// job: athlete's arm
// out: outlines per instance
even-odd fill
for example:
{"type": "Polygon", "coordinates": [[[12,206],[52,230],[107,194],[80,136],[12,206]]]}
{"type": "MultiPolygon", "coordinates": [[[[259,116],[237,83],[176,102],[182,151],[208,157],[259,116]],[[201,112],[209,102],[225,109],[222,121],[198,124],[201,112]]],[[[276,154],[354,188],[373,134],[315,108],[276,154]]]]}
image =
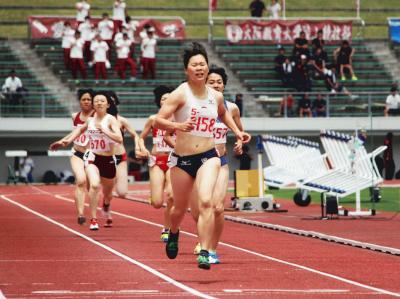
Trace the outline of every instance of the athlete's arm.
{"type": "Polygon", "coordinates": [[[122,135],[120,129],[120,124],[115,117],[110,117],[110,122],[109,127],[102,127],[97,129],[99,129],[108,137],[117,143],[122,143],[123,141],[122,135]]]}
{"type": "Polygon", "coordinates": [[[154,127],[165,130],[169,131],[178,130],[185,132],[190,132],[195,127],[195,122],[189,119],[182,123],[176,122],[169,120],[172,116],[174,112],[178,110],[184,103],[185,97],[182,88],[178,88],[171,93],[160,109],[155,119],[154,123],[154,127]]]}
{"type": "Polygon", "coordinates": [[[243,126],[241,122],[240,113],[240,111],[237,105],[235,104],[232,105],[232,110],[230,112],[233,119],[239,130],[243,132],[243,126]]]}
{"type": "Polygon", "coordinates": [[[150,153],[146,148],[144,140],[148,135],[152,128],[154,122],[155,116],[153,115],[149,117],[145,124],[144,128],[139,137],[139,140],[140,152],[146,157],[150,156],[150,153]]]}
{"type": "Polygon", "coordinates": [[[176,143],[173,137],[173,136],[175,132],[173,131],[169,132],[167,131],[164,137],[163,138],[163,139],[168,146],[172,148],[175,148],[175,145],[176,143]]]}
{"type": "Polygon", "coordinates": [[[59,140],[51,144],[49,148],[52,150],[56,150],[61,147],[64,147],[68,145],[79,136],[87,130],[87,121],[83,126],[75,128],[74,130],[59,140]]]}

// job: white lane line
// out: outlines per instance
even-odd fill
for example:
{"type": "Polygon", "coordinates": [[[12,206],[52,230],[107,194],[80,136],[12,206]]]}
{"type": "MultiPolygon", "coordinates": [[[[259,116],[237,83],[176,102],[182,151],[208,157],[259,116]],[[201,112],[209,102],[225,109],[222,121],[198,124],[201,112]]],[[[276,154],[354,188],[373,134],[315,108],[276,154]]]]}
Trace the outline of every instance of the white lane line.
{"type": "Polygon", "coordinates": [[[131,263],[162,279],[183,290],[191,294],[202,298],[213,299],[214,297],[210,296],[188,286],[179,282],[164,274],[124,254],[117,251],[112,248],[93,239],[56,221],[19,203],[12,200],[3,195],[0,195],[2,199],[23,209],[24,210],[33,214],[57,226],[90,242],[131,263]]]}
{"type": "Polygon", "coordinates": [[[265,293],[265,292],[286,293],[346,293],[350,292],[350,290],[342,289],[303,289],[305,290],[295,289],[224,289],[223,292],[230,293],[238,293],[251,292],[255,293],[257,292],[261,292],[265,293]]]}
{"type": "MultiPolygon", "coordinates": [[[[308,267],[276,258],[249,250],[237,246],[222,242],[219,242],[219,244],[227,247],[266,259],[307,271],[327,277],[356,286],[373,291],[384,294],[391,295],[396,297],[400,297],[400,293],[398,293],[383,289],[374,287],[367,285],[348,279],[335,275],[321,271],[308,267]]],[[[163,227],[162,225],[149,221],[128,215],[121,213],[113,211],[112,213],[126,218],[131,219],[148,224],[159,227],[163,227]]],[[[74,200],[57,195],[54,195],[48,192],[43,191],[43,192],[64,200],[71,202],[74,202],[74,200]]],[[[197,238],[197,235],[183,231],[179,232],[197,238]]]]}
{"type": "Polygon", "coordinates": [[[63,294],[74,295],[81,295],[85,294],[86,295],[114,295],[133,294],[148,294],[161,293],[157,290],[121,290],[115,291],[111,290],[109,291],[105,290],[99,291],[82,291],[60,290],[49,290],[47,291],[33,291],[32,294],[36,294],[59,295],[63,294]]]}
{"type": "MultiPolygon", "coordinates": [[[[383,289],[374,287],[367,285],[348,279],[335,275],[321,271],[308,267],[276,258],[249,250],[237,246],[222,242],[219,242],[219,244],[230,248],[263,258],[269,260],[290,266],[307,271],[323,276],[327,277],[356,286],[376,292],[393,296],[400,297],[400,294],[398,293],[383,289]]],[[[139,218],[118,212],[112,211],[113,214],[144,223],[159,227],[163,227],[163,225],[159,224],[139,218]]],[[[60,199],[70,202],[74,202],[74,200],[59,195],[55,195],[51,194],[53,196],[60,199]]],[[[179,232],[197,238],[197,235],[184,231],[179,232]]]]}

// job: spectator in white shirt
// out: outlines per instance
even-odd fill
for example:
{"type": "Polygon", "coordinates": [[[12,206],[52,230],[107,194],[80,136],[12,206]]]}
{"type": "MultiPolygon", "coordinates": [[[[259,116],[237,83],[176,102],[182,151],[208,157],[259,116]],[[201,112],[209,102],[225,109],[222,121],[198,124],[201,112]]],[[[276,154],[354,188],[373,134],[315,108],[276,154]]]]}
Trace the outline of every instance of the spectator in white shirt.
{"type": "Polygon", "coordinates": [[[127,16],[125,20],[124,27],[124,28],[128,34],[129,39],[131,39],[134,43],[135,41],[135,33],[139,25],[139,22],[136,20],[132,20],[130,16],[127,16]]]}
{"type": "Polygon", "coordinates": [[[85,21],[78,26],[78,30],[81,34],[81,36],[84,42],[84,46],[83,50],[84,56],[87,62],[91,60],[90,46],[91,42],[94,38],[95,34],[94,26],[91,21],[90,16],[85,16],[85,21]]]}
{"type": "Polygon", "coordinates": [[[156,73],[156,59],[157,41],[155,37],[154,38],[154,33],[155,29],[151,26],[147,31],[147,37],[144,38],[141,43],[141,55],[142,75],[142,79],[148,79],[149,75],[151,79],[155,79],[156,73]]]}
{"type": "Polygon", "coordinates": [[[89,3],[85,0],[81,0],[83,1],[78,1],[75,6],[77,11],[76,18],[77,23],[78,21],[78,25],[84,22],[86,17],[89,16],[90,16],[90,7],[89,3]]]}
{"type": "Polygon", "coordinates": [[[16,75],[16,74],[15,70],[11,70],[9,75],[10,76],[6,78],[5,82],[2,87],[2,91],[5,97],[6,103],[10,105],[10,111],[12,110],[16,110],[17,107],[20,103],[21,98],[21,94],[23,87],[21,80],[16,75]]]}
{"type": "Polygon", "coordinates": [[[122,34],[122,39],[118,39],[116,42],[117,54],[116,66],[115,67],[117,73],[121,79],[125,79],[126,75],[125,76],[126,67],[127,63],[130,67],[131,80],[134,80],[136,77],[137,69],[136,62],[132,58],[130,54],[131,52],[131,48],[133,41],[129,39],[127,32],[122,34]]]}
{"type": "Polygon", "coordinates": [[[75,30],[72,29],[69,21],[64,22],[64,28],[62,34],[62,44],[64,61],[65,69],[70,69],[71,65],[70,57],[71,43],[72,39],[74,38],[75,30]]]}
{"type": "Polygon", "coordinates": [[[390,91],[391,92],[388,96],[386,100],[386,106],[384,111],[384,115],[387,116],[399,116],[400,114],[400,96],[396,87],[392,87],[390,91]]]}
{"type": "Polygon", "coordinates": [[[267,6],[267,9],[270,15],[270,18],[273,19],[278,19],[280,18],[281,6],[278,0],[271,0],[271,4],[267,6]]]}
{"type": "Polygon", "coordinates": [[[77,80],[77,73],[79,69],[83,79],[87,79],[87,73],[85,63],[83,58],[83,54],[85,42],[81,36],[80,32],[76,30],[74,38],[71,39],[71,49],[70,53],[71,63],[71,67],[72,77],[77,80]]]}
{"type": "Polygon", "coordinates": [[[119,32],[121,32],[123,27],[123,23],[125,22],[126,10],[126,2],[125,4],[124,0],[117,0],[114,2],[113,11],[114,31],[114,33],[119,32]]]}
{"type": "Polygon", "coordinates": [[[107,64],[109,64],[109,60],[107,58],[107,52],[109,51],[109,47],[107,43],[106,42],[102,40],[101,36],[98,34],[95,39],[91,44],[90,49],[93,54],[92,64],[93,63],[94,64],[95,74],[95,79],[98,80],[101,74],[102,79],[107,79],[106,63],[107,64]]]}
{"type": "MultiPolygon", "coordinates": [[[[113,35],[114,31],[114,22],[109,19],[109,15],[107,13],[103,13],[102,15],[102,19],[98,24],[98,30],[102,40],[106,42],[108,44],[109,48],[110,50],[112,46],[113,35]]],[[[106,57],[110,58],[110,53],[108,52],[106,57]]]]}

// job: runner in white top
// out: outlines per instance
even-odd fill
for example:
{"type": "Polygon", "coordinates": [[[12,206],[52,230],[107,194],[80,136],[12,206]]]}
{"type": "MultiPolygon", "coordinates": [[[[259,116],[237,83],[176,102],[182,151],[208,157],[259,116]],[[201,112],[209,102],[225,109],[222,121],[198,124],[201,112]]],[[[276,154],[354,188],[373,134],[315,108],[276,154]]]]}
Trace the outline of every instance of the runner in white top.
{"type": "MultiPolygon", "coordinates": [[[[224,123],[219,120],[218,119],[214,127],[214,136],[216,148],[221,159],[221,165],[213,195],[213,207],[215,207],[215,227],[209,253],[209,260],[211,264],[216,264],[220,263],[216,250],[219,240],[221,236],[224,224],[224,204],[228,186],[229,176],[229,168],[227,158],[227,151],[226,147],[228,128],[224,123]]],[[[209,72],[207,79],[207,85],[222,93],[224,92],[227,81],[228,78],[224,69],[217,67],[212,67],[209,72]]],[[[225,101],[225,104],[235,123],[240,131],[243,131],[243,127],[240,118],[240,112],[235,103],[225,101]]],[[[197,222],[198,217],[198,212],[195,206],[190,211],[197,222]]],[[[200,248],[199,243],[195,250],[195,254],[199,254],[200,248]]],[[[241,154],[241,149],[237,149],[236,154],[241,154]]]]}
{"type": "Polygon", "coordinates": [[[89,16],[90,15],[89,10],[90,12],[90,5],[87,1],[83,0],[78,2],[77,2],[75,6],[77,11],[76,18],[77,22],[80,23],[85,21],[85,17],[89,16]]]}
{"type": "MultiPolygon", "coordinates": [[[[153,146],[150,154],[146,149],[145,154],[148,159],[151,192],[150,203],[156,209],[163,207],[164,201],[164,190],[166,194],[165,203],[166,201],[166,208],[164,211],[164,226],[161,233],[161,240],[166,243],[168,239],[168,230],[170,226],[169,216],[172,205],[173,196],[170,175],[170,170],[167,164],[169,155],[172,150],[172,148],[168,146],[164,140],[166,132],[165,130],[154,128],[153,124],[156,116],[152,115],[148,119],[142,132],[140,135],[141,148],[145,149],[145,145],[144,140],[151,131],[153,134],[153,146]]],[[[168,96],[172,90],[171,88],[164,86],[159,86],[154,89],[155,101],[156,105],[161,108],[168,96]]]]}
{"type": "Polygon", "coordinates": [[[114,154],[114,143],[122,143],[122,137],[119,124],[115,117],[107,113],[107,109],[114,104],[108,95],[104,93],[97,93],[93,99],[93,106],[95,113],[94,117],[89,117],[85,124],[75,129],[64,138],[51,144],[49,149],[54,150],[60,147],[64,147],[73,142],[77,137],[86,132],[90,139],[89,146],[89,150],[84,154],[85,168],[86,173],[90,186],[89,192],[91,217],[90,230],[98,230],[99,226],[97,220],[97,210],[100,193],[100,186],[102,186],[103,200],[106,204],[110,202],[115,181],[116,170],[114,154]]]}
{"type": "Polygon", "coordinates": [[[213,127],[218,117],[233,131],[237,139],[237,147],[241,147],[242,142],[247,142],[251,136],[239,130],[230,115],[225,108],[222,94],[206,86],[205,82],[208,74],[208,61],[207,54],[203,46],[198,43],[194,42],[185,47],[183,58],[187,80],[171,93],[158,113],[155,122],[154,127],[171,131],[176,130],[176,142],[174,152],[170,155],[171,178],[174,196],[173,205],[170,216],[171,225],[166,250],[167,255],[171,260],[177,257],[178,249],[179,228],[191,199],[197,203],[199,208],[199,216],[197,227],[202,249],[198,258],[198,266],[203,269],[210,269],[208,250],[211,248],[215,219],[214,211],[212,207],[213,195],[221,163],[215,149],[213,133],[213,127]],[[175,122],[168,120],[174,115],[175,122]]]}

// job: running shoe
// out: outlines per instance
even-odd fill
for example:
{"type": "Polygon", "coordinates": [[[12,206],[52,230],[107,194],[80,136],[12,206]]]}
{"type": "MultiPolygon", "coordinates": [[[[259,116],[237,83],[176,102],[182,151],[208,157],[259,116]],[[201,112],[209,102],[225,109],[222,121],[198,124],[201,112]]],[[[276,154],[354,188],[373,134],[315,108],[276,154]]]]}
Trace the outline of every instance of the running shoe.
{"type": "Polygon", "coordinates": [[[166,253],[169,259],[175,259],[178,254],[178,249],[179,233],[179,229],[177,233],[175,233],[175,234],[170,231],[169,232],[168,239],[166,245],[166,253]]]}
{"type": "Polygon", "coordinates": [[[79,225],[82,225],[86,223],[86,218],[83,216],[78,216],[77,221],[79,225]]]}
{"type": "Polygon", "coordinates": [[[168,238],[169,230],[167,229],[163,229],[161,233],[161,241],[165,243],[169,242],[168,241],[168,238]]]}
{"type": "Polygon", "coordinates": [[[103,201],[102,212],[103,216],[106,218],[106,224],[105,222],[104,227],[112,227],[112,217],[110,209],[110,204],[108,204],[106,205],[103,201]]]}
{"type": "Polygon", "coordinates": [[[220,260],[219,257],[216,252],[214,252],[210,251],[209,254],[209,263],[212,264],[220,264],[220,260]]]}
{"type": "Polygon", "coordinates": [[[345,81],[346,79],[345,75],[344,77],[343,75],[341,78],[341,81],[345,81]]]}
{"type": "Polygon", "coordinates": [[[197,243],[194,249],[193,254],[195,255],[199,255],[201,250],[201,244],[199,243],[197,243]]]}
{"type": "Polygon", "coordinates": [[[352,77],[352,81],[357,81],[358,79],[354,74],[352,77]]]}
{"type": "Polygon", "coordinates": [[[99,228],[99,226],[96,218],[92,218],[90,221],[90,230],[98,230],[99,228]]]}
{"type": "Polygon", "coordinates": [[[104,227],[112,227],[113,221],[111,217],[111,216],[110,214],[110,218],[106,219],[106,224],[105,222],[104,227]]]}
{"type": "Polygon", "coordinates": [[[209,270],[210,268],[209,255],[208,251],[202,249],[197,259],[199,268],[209,270]]]}

